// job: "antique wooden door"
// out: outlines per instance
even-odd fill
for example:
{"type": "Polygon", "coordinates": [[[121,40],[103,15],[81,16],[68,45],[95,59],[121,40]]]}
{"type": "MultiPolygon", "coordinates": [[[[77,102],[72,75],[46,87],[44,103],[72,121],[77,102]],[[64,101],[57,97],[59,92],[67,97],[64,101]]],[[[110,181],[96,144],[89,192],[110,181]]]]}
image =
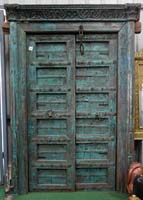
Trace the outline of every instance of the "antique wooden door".
{"type": "Polygon", "coordinates": [[[75,76],[75,58],[74,35],[36,35],[28,37],[28,52],[30,50],[28,66],[28,89],[29,105],[28,110],[29,116],[28,125],[29,147],[29,182],[30,190],[37,189],[57,189],[74,190],[75,176],[75,82],[74,78],[75,76]]]}
{"type": "Polygon", "coordinates": [[[116,170],[116,102],[117,88],[116,84],[117,76],[117,39],[116,34],[85,34],[83,39],[84,55],[81,55],[80,48],[80,43],[78,34],[47,34],[43,35],[33,34],[27,36],[27,85],[28,107],[28,146],[29,168],[29,191],[40,190],[66,190],[95,189],[104,189],[115,190],[116,170]]]}
{"type": "Polygon", "coordinates": [[[79,47],[80,43],[77,35],[76,40],[76,124],[76,186],[77,189],[97,188],[104,189],[115,189],[115,174],[116,136],[116,75],[117,67],[116,69],[117,53],[117,46],[116,35],[104,34],[87,34],[84,38],[84,55],[80,55],[79,47]]]}

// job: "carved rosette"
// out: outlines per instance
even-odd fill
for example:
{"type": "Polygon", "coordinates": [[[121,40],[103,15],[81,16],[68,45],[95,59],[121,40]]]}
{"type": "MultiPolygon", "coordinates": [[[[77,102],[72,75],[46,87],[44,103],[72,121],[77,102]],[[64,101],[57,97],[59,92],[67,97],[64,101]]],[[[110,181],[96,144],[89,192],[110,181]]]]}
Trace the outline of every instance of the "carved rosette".
{"type": "Polygon", "coordinates": [[[77,20],[104,21],[108,21],[113,20],[124,21],[130,20],[135,21],[139,20],[139,18],[140,4],[136,4],[116,5],[52,5],[20,5],[8,4],[10,5],[5,5],[5,7],[8,17],[9,21],[14,20],[46,20],[50,21],[52,20],[56,21],[63,20],[77,20]]]}

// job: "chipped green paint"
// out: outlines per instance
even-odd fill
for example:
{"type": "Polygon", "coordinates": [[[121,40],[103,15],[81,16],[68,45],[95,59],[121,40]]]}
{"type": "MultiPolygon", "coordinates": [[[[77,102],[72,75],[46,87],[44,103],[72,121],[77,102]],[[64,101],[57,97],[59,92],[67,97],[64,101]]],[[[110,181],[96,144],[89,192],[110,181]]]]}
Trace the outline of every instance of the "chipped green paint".
{"type": "Polygon", "coordinates": [[[76,169],[77,167],[76,176],[76,189],[101,189],[104,184],[104,189],[115,190],[115,175],[116,139],[116,100],[117,88],[116,84],[117,62],[117,34],[110,34],[109,36],[106,34],[86,34],[83,40],[84,50],[84,56],[80,55],[79,47],[79,43],[78,36],[76,36],[76,106],[76,169]]]}
{"type": "Polygon", "coordinates": [[[74,76],[75,78],[74,55],[74,35],[36,35],[28,37],[28,47],[29,49],[27,53],[28,61],[28,100],[29,104],[28,109],[28,125],[29,155],[29,179],[30,191],[44,189],[61,189],[74,190],[75,186],[75,154],[73,153],[75,148],[75,83],[74,76]],[[34,51],[29,51],[31,46],[34,51]],[[38,152],[42,152],[42,158],[38,152]],[[40,91],[44,89],[44,93],[40,91]]]}
{"type": "Polygon", "coordinates": [[[104,188],[115,190],[115,164],[116,150],[115,146],[116,142],[116,96],[117,92],[116,88],[117,58],[117,35],[113,34],[108,35],[104,34],[86,34],[83,40],[84,50],[84,56],[80,56],[78,35],[56,35],[37,35],[28,37],[27,48],[28,77],[27,81],[28,87],[28,112],[29,170],[29,179],[30,191],[44,189],[62,189],[72,190],[79,189],[96,189],[100,187],[104,184],[104,188]],[[112,179],[108,178],[112,175],[112,179]]]}
{"type": "Polygon", "coordinates": [[[10,23],[10,56],[11,78],[11,105],[12,153],[12,182],[15,193],[25,193],[29,191],[69,190],[73,191],[78,190],[112,190],[125,191],[126,174],[129,164],[133,159],[134,154],[133,145],[133,140],[132,87],[134,46],[134,21],[137,20],[139,9],[138,5],[119,6],[118,12],[123,13],[116,15],[113,11],[113,7],[108,11],[109,6],[103,6],[103,10],[107,9],[107,20],[99,12],[102,6],[94,9],[97,14],[93,20],[93,13],[90,7],[85,7],[88,12],[88,19],[86,19],[84,6],[79,8],[77,4],[81,18],[81,10],[83,9],[82,20],[79,16],[74,7],[69,16],[64,6],[65,15],[61,15],[62,11],[60,6],[57,6],[58,12],[55,13],[55,18],[51,19],[55,11],[45,12],[54,7],[41,7],[45,13],[36,18],[35,10],[39,8],[33,6],[34,11],[26,10],[26,15],[24,15],[25,11],[28,7],[16,6],[7,6],[10,23]],[[84,35],[83,39],[84,51],[84,55],[81,56],[79,49],[80,43],[78,33],[81,22],[84,28],[84,35]]]}
{"type": "Polygon", "coordinates": [[[12,173],[12,177],[16,177],[12,179],[12,184],[15,186],[14,189],[15,192],[18,191],[18,185],[17,181],[18,173],[18,162],[17,151],[18,145],[17,147],[18,141],[18,102],[18,63],[18,52],[17,45],[18,47],[17,34],[17,24],[13,22],[10,25],[11,34],[10,35],[10,49],[12,49],[10,59],[11,66],[10,66],[11,92],[11,123],[12,141],[12,167],[13,165],[12,173]]]}

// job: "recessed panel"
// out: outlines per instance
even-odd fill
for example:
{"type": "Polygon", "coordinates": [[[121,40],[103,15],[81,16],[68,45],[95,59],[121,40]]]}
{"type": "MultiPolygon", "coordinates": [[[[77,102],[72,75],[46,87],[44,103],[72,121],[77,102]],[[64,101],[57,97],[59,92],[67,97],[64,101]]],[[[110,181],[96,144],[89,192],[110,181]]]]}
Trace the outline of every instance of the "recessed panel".
{"type": "Polygon", "coordinates": [[[77,119],[76,128],[76,134],[91,135],[109,135],[110,133],[110,128],[109,119],[107,118],[102,118],[98,119],[77,119]]]}
{"type": "Polygon", "coordinates": [[[102,89],[103,85],[107,87],[109,84],[109,79],[110,81],[109,74],[109,67],[103,67],[95,68],[89,67],[91,68],[77,68],[76,73],[77,74],[76,89],[84,90],[86,89],[88,90],[92,88],[101,87],[102,89]]]}
{"type": "Polygon", "coordinates": [[[47,120],[45,120],[41,119],[37,120],[37,134],[42,136],[42,135],[46,136],[46,135],[48,136],[49,135],[53,136],[58,135],[66,135],[67,133],[67,127],[66,120],[60,119],[47,119],[47,120]]]}
{"type": "Polygon", "coordinates": [[[38,159],[53,160],[67,160],[67,146],[62,144],[38,144],[37,147],[38,151],[37,152],[38,155],[37,156],[38,159]]]}
{"type": "Polygon", "coordinates": [[[37,94],[37,109],[41,111],[41,110],[43,111],[47,110],[62,111],[66,111],[67,109],[66,94],[52,94],[41,93],[37,94]]]}
{"type": "Polygon", "coordinates": [[[42,185],[41,184],[47,185],[45,184],[49,185],[48,184],[52,185],[55,184],[53,185],[58,184],[64,184],[64,186],[67,182],[66,178],[67,179],[66,175],[67,176],[66,170],[62,169],[58,170],[59,169],[53,170],[55,169],[38,169],[37,174],[38,172],[38,177],[37,175],[38,180],[38,184],[42,185]]]}
{"type": "Polygon", "coordinates": [[[100,143],[90,144],[86,143],[88,144],[77,144],[76,147],[76,159],[88,160],[93,159],[108,159],[108,143],[100,143]]]}
{"type": "Polygon", "coordinates": [[[38,86],[62,86],[66,84],[66,69],[62,68],[50,68],[46,67],[48,68],[37,68],[37,75],[36,77],[38,86]]]}
{"type": "Polygon", "coordinates": [[[67,60],[67,56],[66,47],[67,44],[63,42],[63,43],[50,42],[50,41],[48,42],[45,41],[41,42],[37,42],[36,45],[36,55],[37,59],[46,59],[46,61],[52,61],[50,62],[56,61],[60,61],[67,60]]]}
{"type": "Polygon", "coordinates": [[[109,94],[107,93],[96,93],[92,94],[77,94],[76,97],[76,109],[77,107],[76,112],[79,113],[91,113],[89,114],[100,112],[100,111],[109,112],[109,94]]]}
{"type": "Polygon", "coordinates": [[[81,61],[85,63],[89,63],[95,61],[93,60],[98,60],[102,59],[104,60],[109,58],[109,42],[104,42],[100,41],[98,42],[92,41],[88,41],[90,42],[83,41],[84,51],[84,56],[81,55],[80,50],[80,44],[78,41],[76,44],[76,49],[77,63],[80,63],[81,61]]]}
{"type": "Polygon", "coordinates": [[[101,168],[102,167],[98,168],[88,168],[78,169],[76,170],[77,174],[77,183],[94,183],[92,184],[101,183],[107,183],[107,179],[108,171],[106,168],[101,168]]]}

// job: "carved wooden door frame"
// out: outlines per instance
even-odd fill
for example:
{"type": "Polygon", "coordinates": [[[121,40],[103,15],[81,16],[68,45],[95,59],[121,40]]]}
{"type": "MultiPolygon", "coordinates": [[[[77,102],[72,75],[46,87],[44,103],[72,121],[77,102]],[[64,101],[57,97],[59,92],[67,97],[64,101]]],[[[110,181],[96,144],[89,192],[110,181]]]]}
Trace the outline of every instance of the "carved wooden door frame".
{"type": "Polygon", "coordinates": [[[12,149],[13,153],[12,162],[12,183],[14,187],[14,192],[19,193],[23,193],[28,192],[27,145],[27,114],[26,81],[26,35],[29,33],[56,33],[62,32],[66,33],[74,33],[78,32],[79,26],[84,23],[84,29],[88,32],[92,32],[97,33],[101,32],[108,33],[118,33],[118,70],[117,74],[118,78],[117,91],[118,89],[117,100],[117,158],[116,191],[125,191],[126,180],[127,176],[127,170],[130,163],[134,160],[133,129],[133,79],[134,57],[134,34],[135,22],[139,17],[139,5],[134,5],[130,4],[125,6],[121,5],[117,7],[113,5],[109,6],[102,5],[80,6],[43,6],[29,6],[7,5],[6,7],[10,23],[10,57],[11,79],[11,106],[12,114],[11,112],[12,143],[13,141],[12,149]]]}

